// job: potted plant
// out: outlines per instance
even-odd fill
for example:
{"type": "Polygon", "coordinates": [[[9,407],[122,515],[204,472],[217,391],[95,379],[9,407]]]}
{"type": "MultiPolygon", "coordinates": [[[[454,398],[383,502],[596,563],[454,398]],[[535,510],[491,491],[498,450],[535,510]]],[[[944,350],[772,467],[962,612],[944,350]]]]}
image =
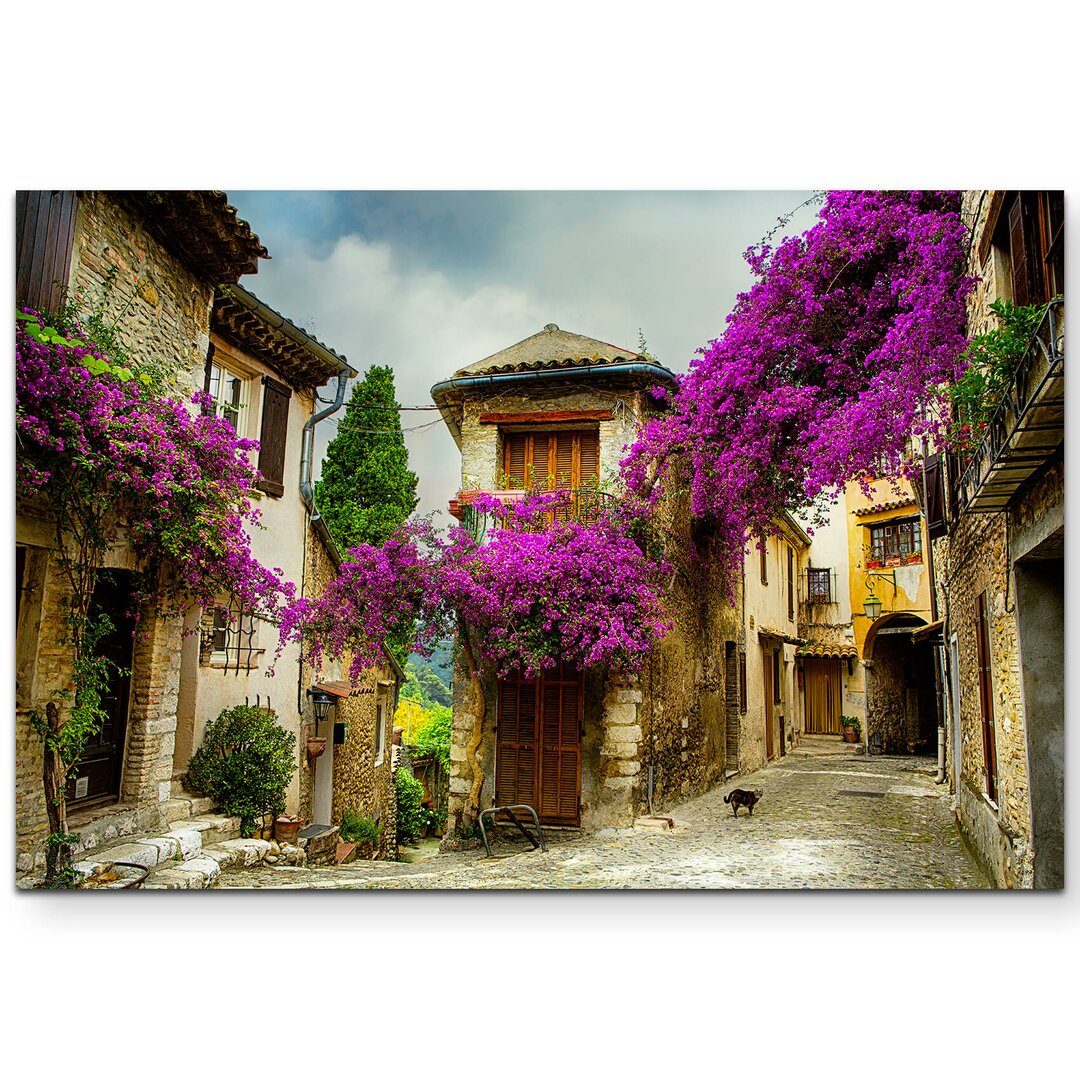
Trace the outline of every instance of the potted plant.
{"type": "Polygon", "coordinates": [[[845,742],[854,743],[859,741],[861,733],[861,727],[859,719],[853,716],[840,715],[840,720],[843,730],[843,737],[845,742]]]}

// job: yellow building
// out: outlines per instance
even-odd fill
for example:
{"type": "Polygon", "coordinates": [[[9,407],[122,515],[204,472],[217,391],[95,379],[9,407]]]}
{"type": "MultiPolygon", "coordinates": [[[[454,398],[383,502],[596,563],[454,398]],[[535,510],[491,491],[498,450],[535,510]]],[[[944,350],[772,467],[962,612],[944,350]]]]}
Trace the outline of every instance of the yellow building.
{"type": "Polygon", "coordinates": [[[865,737],[869,750],[890,753],[933,753],[937,748],[939,664],[935,642],[941,631],[932,607],[930,556],[925,524],[910,485],[903,477],[873,478],[866,492],[857,480],[846,487],[849,582],[855,641],[866,678],[865,737]]]}

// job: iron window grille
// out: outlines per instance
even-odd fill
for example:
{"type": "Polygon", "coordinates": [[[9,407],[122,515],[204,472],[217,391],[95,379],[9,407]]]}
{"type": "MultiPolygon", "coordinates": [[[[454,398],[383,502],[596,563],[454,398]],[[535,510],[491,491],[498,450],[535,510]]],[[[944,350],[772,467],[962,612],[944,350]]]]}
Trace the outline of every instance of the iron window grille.
{"type": "Polygon", "coordinates": [[[807,568],[807,604],[829,604],[833,602],[832,573],[831,568],[807,568]]]}
{"type": "Polygon", "coordinates": [[[236,672],[250,669],[253,665],[253,657],[262,651],[258,646],[257,637],[258,621],[253,611],[238,604],[232,604],[227,610],[221,607],[215,608],[212,636],[212,646],[215,659],[224,658],[226,670],[232,669],[236,672]]]}

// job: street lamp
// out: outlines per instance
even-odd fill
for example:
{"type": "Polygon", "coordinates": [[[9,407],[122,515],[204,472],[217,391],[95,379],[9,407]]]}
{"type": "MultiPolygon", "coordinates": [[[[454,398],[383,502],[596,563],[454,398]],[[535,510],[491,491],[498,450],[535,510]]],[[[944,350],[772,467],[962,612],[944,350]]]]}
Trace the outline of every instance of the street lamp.
{"type": "Polygon", "coordinates": [[[869,593],[863,603],[865,616],[872,621],[880,616],[882,608],[882,602],[875,594],[875,588],[870,579],[877,577],[892,583],[895,596],[896,586],[895,571],[884,572],[880,571],[869,571],[865,577],[865,584],[869,593]]]}
{"type": "Polygon", "coordinates": [[[317,733],[319,723],[327,719],[329,710],[334,703],[332,695],[324,690],[313,686],[306,691],[312,701],[315,717],[315,729],[317,733]]]}

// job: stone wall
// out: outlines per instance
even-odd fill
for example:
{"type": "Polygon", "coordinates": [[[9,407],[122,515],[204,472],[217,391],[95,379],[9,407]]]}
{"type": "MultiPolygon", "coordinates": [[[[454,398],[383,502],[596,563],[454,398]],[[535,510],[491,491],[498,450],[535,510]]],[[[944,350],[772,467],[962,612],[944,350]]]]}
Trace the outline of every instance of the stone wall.
{"type": "Polygon", "coordinates": [[[171,375],[177,390],[187,395],[193,389],[202,389],[214,285],[195,278],[182,262],[160,245],[125,207],[106,192],[79,193],[69,290],[82,310],[94,310],[104,302],[106,314],[116,318],[120,339],[133,357],[158,361],[171,375]]]}
{"type": "MultiPolygon", "coordinates": [[[[959,755],[954,750],[957,739],[950,739],[949,767],[960,823],[993,882],[1002,887],[1031,887],[1037,855],[1033,846],[1028,734],[1023,691],[1015,561],[1056,532],[1063,531],[1064,466],[1059,458],[1018,497],[1014,506],[1002,513],[963,515],[948,535],[933,542],[939,606],[947,618],[947,638],[955,636],[958,662],[950,675],[960,697],[951,703],[959,729],[959,755]],[[987,793],[977,659],[975,608],[977,596],[985,593],[988,624],[998,797],[995,804],[987,793]]],[[[997,207],[1003,193],[974,191],[964,194],[964,217],[975,222],[970,270],[981,278],[968,303],[968,335],[984,331],[992,325],[991,301],[1010,294],[1008,257],[985,236],[990,210],[997,207]]],[[[1064,654],[1063,635],[1058,655],[1064,654]]]]}
{"type": "MultiPolygon", "coordinates": [[[[70,276],[70,292],[85,310],[95,308],[107,295],[106,281],[116,268],[105,311],[118,317],[119,336],[134,356],[156,360],[181,392],[200,386],[208,343],[212,285],[198,280],[107,192],[80,192],[70,276]]],[[[16,539],[39,562],[39,588],[24,595],[16,646],[21,676],[17,690],[16,739],[17,865],[21,870],[42,864],[47,826],[41,790],[41,739],[30,729],[29,710],[43,710],[50,697],[71,684],[72,672],[67,650],[60,643],[66,632],[64,613],[70,593],[51,554],[53,532],[47,509],[39,504],[19,504],[16,522],[16,539]]],[[[73,814],[69,826],[76,830],[102,816],[124,815],[133,828],[155,828],[163,821],[170,790],[179,675],[181,620],[159,620],[145,613],[134,654],[129,711],[119,805],[73,814]]],[[[119,545],[105,560],[107,566],[132,568],[130,553],[119,545]]]]}

